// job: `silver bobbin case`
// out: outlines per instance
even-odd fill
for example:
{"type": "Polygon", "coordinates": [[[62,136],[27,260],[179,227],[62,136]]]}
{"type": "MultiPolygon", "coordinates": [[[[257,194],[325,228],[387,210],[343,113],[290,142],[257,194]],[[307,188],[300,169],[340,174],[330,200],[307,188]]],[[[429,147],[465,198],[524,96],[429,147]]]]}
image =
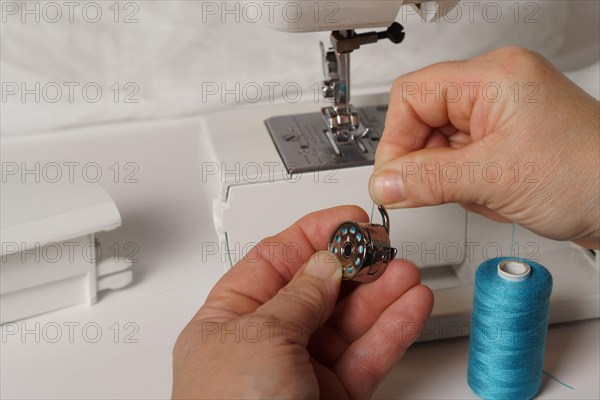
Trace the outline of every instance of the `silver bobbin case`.
{"type": "Polygon", "coordinates": [[[331,237],[328,249],[338,256],[342,264],[343,274],[343,279],[361,282],[370,282],[379,278],[384,272],[388,264],[396,255],[396,249],[390,246],[389,231],[389,219],[384,206],[377,207],[382,215],[383,225],[372,223],[365,223],[350,221],[344,222],[337,227],[331,237]]]}

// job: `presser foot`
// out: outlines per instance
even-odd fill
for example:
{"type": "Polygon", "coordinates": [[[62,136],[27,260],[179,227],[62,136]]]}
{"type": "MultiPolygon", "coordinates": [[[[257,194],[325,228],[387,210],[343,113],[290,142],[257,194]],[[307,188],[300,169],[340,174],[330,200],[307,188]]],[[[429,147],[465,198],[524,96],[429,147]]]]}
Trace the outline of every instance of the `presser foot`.
{"type": "Polygon", "coordinates": [[[359,115],[357,111],[352,105],[344,109],[339,109],[335,107],[326,107],[321,110],[323,118],[328,129],[326,133],[332,136],[335,142],[346,142],[367,136],[369,132],[369,128],[364,127],[360,121],[359,115]]]}

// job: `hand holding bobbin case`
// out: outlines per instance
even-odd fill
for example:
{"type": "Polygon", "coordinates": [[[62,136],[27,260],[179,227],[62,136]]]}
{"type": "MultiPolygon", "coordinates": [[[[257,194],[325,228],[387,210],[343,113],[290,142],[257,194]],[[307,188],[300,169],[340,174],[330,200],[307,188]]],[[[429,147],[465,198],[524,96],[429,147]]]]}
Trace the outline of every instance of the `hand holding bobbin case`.
{"type": "Polygon", "coordinates": [[[347,221],[338,226],[331,237],[328,249],[340,258],[343,268],[342,279],[360,282],[370,282],[379,278],[384,272],[389,262],[396,257],[397,250],[390,245],[389,232],[389,218],[387,212],[383,206],[379,206],[378,209],[382,217],[383,225],[372,223],[363,223],[351,221],[347,221]]]}

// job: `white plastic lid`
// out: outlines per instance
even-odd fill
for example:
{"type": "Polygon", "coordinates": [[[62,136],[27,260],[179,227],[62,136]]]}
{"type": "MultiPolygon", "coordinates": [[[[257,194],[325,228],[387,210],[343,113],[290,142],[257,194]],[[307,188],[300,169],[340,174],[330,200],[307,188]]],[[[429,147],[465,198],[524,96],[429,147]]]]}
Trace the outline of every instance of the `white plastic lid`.
{"type": "MultiPolygon", "coordinates": [[[[25,182],[14,181],[1,184],[1,234],[3,243],[13,242],[19,244],[18,252],[37,246],[42,246],[51,242],[58,242],[101,231],[111,230],[121,225],[121,218],[118,210],[114,202],[101,186],[95,183],[38,183],[33,181],[25,182]]],[[[12,247],[2,246],[2,255],[11,253],[12,247]]]]}

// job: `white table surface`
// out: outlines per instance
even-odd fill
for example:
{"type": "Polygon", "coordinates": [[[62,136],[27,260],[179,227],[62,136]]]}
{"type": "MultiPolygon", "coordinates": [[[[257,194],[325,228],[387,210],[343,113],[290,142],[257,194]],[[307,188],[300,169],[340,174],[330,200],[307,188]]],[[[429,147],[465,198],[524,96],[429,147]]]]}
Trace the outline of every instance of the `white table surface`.
{"type": "MultiPolygon", "coordinates": [[[[0,354],[1,394],[2,399],[27,398],[99,399],[104,398],[134,399],[169,398],[171,386],[171,351],[177,335],[203,301],[208,292],[223,272],[219,254],[203,260],[201,243],[216,240],[211,221],[210,203],[204,194],[199,171],[199,143],[196,118],[177,120],[105,125],[36,137],[8,139],[2,141],[2,162],[64,162],[99,163],[104,173],[100,182],[114,199],[122,215],[123,226],[116,230],[98,236],[105,246],[116,243],[121,248],[133,241],[138,247],[132,285],[123,290],[104,294],[95,306],[82,305],[19,322],[17,328],[41,333],[38,341],[32,332],[24,336],[9,333],[3,326],[0,354]],[[135,176],[137,183],[126,183],[121,175],[115,180],[113,164],[136,163],[139,169],[135,176]],[[43,336],[54,338],[58,325],[63,335],[53,344],[43,336]],[[92,342],[97,327],[103,332],[96,342],[92,342]],[[130,339],[137,342],[127,343],[125,334],[136,332],[130,339]],[[84,335],[83,326],[92,323],[91,328],[84,335]],[[73,326],[73,335],[69,334],[69,325],[73,326]]],[[[374,398],[474,398],[466,382],[468,339],[461,338],[414,345],[377,390],[374,398]]],[[[553,326],[549,329],[545,370],[576,389],[571,390],[545,376],[539,398],[600,399],[600,321],[592,320],[553,326]]]]}

